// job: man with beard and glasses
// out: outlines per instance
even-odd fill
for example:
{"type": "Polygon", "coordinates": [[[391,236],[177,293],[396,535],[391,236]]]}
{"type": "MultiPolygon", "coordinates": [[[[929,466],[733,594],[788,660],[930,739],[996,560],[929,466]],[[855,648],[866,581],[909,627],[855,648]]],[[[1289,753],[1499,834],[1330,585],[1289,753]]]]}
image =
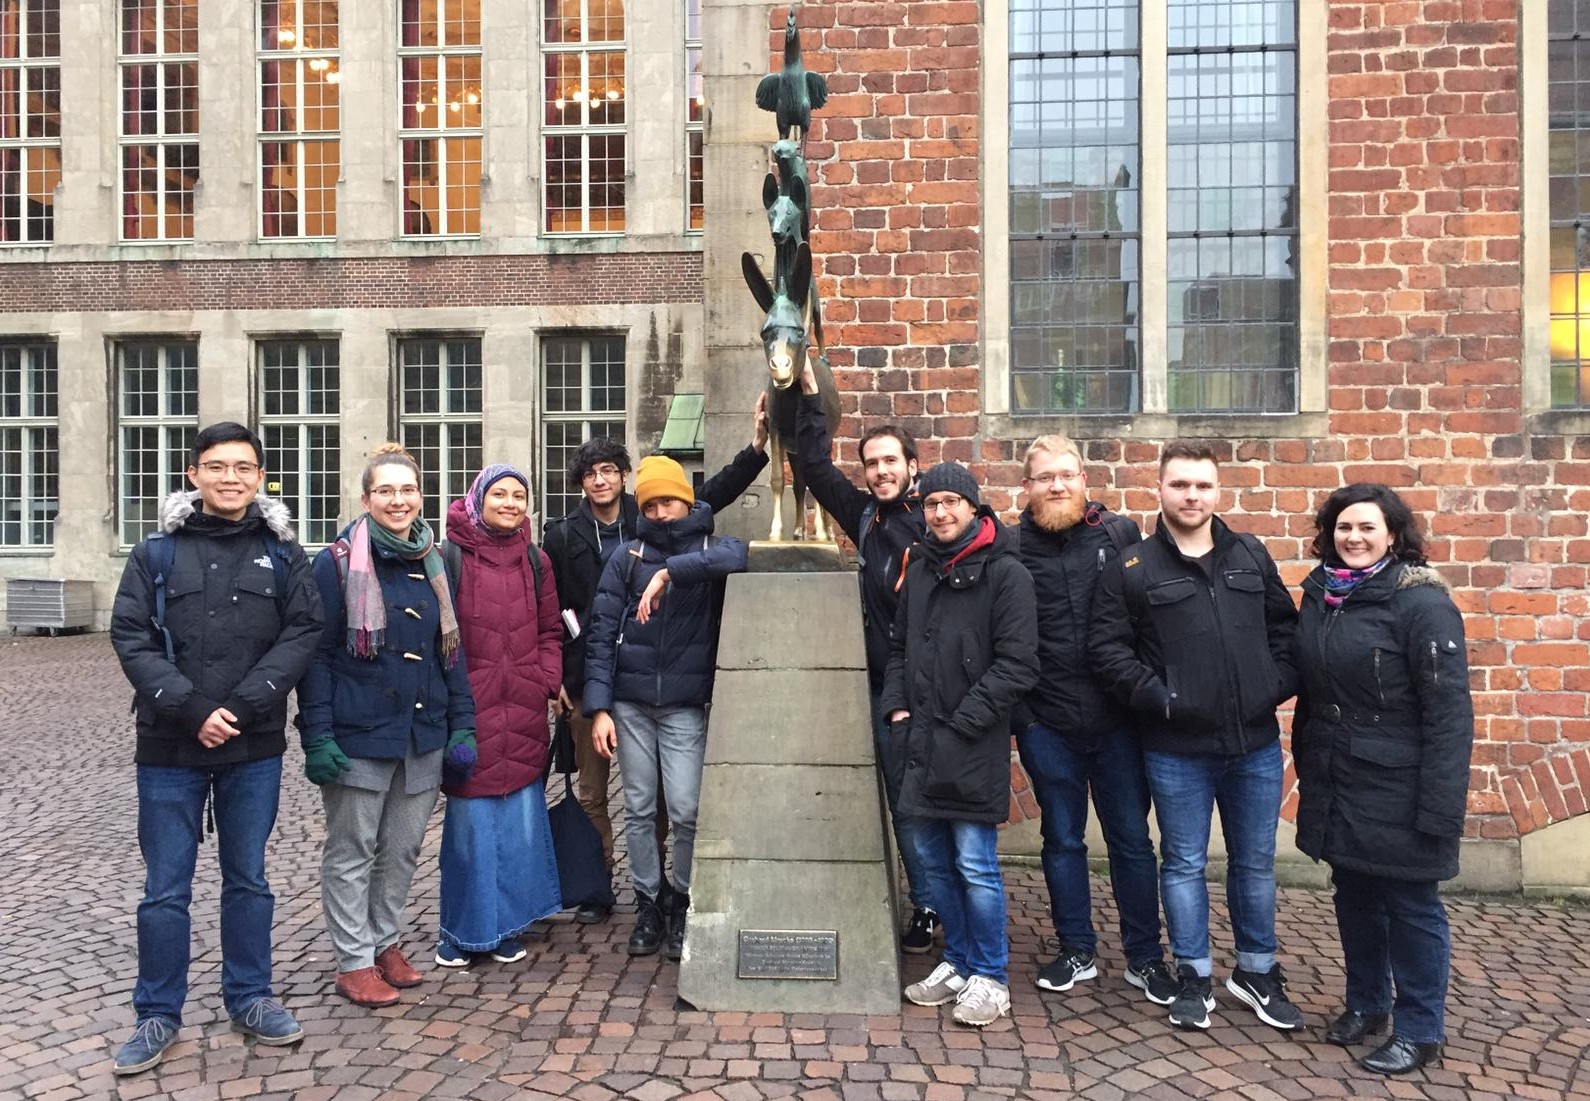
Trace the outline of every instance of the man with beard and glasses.
{"type": "Polygon", "coordinates": [[[1105,842],[1126,964],[1124,978],[1156,1004],[1169,1005],[1177,987],[1164,959],[1160,940],[1158,868],[1147,825],[1150,799],[1140,742],[1124,710],[1098,687],[1088,666],[1087,631],[1095,590],[1104,568],[1141,541],[1135,523],[1088,500],[1081,452],[1067,436],[1051,435],[1037,438],[1025,453],[1023,482],[1028,504],[1019,517],[1020,559],[1032,575],[1037,595],[1039,676],[1014,717],[1018,751],[1041,810],[1042,859],[1058,950],[1054,959],[1038,970],[1038,988],[1060,993],[1097,976],[1085,834],[1090,790],[1105,842]]]}
{"type": "Polygon", "coordinates": [[[1218,806],[1228,857],[1227,896],[1237,964],[1225,987],[1274,1029],[1293,1030],[1302,1025],[1302,1014],[1288,999],[1276,954],[1274,857],[1283,775],[1276,708],[1298,688],[1294,636],[1298,613],[1266,547],[1251,534],[1234,532],[1214,515],[1221,491],[1216,455],[1207,444],[1174,440],[1162,449],[1159,479],[1161,514],[1154,533],[1106,568],[1097,585],[1089,635],[1091,667],[1103,687],[1129,708],[1144,747],[1145,768],[1161,837],[1161,893],[1178,986],[1168,1017],[1177,1027],[1207,1029],[1214,1004],[1206,871],[1212,812],[1218,806]]]}
{"type": "Polygon", "coordinates": [[[916,447],[910,434],[895,425],[878,425],[865,432],[858,447],[866,488],[859,489],[832,463],[832,448],[813,369],[808,362],[801,375],[802,395],[798,410],[797,461],[814,496],[856,546],[876,762],[882,776],[897,845],[904,868],[913,913],[901,937],[901,949],[909,954],[925,954],[933,948],[939,929],[938,917],[926,900],[923,872],[912,839],[913,820],[898,810],[903,762],[888,762],[888,726],[879,703],[889,654],[888,632],[897,612],[907,550],[925,536],[923,516],[915,485],[918,469],[916,447]]]}

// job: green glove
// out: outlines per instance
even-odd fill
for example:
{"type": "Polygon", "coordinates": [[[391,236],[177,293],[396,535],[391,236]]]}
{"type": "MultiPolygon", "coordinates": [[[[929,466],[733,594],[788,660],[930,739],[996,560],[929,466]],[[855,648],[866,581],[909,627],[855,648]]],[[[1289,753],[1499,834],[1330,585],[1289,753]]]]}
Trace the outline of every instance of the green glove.
{"type": "Polygon", "coordinates": [[[305,747],[304,771],[307,778],[319,787],[337,781],[351,766],[348,758],[331,737],[326,738],[305,747]]]}

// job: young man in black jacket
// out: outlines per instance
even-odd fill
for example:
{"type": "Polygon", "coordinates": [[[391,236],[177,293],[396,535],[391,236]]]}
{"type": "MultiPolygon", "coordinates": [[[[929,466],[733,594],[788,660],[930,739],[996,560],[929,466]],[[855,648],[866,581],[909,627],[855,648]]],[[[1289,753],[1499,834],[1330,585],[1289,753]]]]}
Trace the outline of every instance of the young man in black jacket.
{"type": "Polygon", "coordinates": [[[1161,892],[1179,987],[1170,1009],[1170,1021],[1183,1028],[1207,1028],[1213,1006],[1206,865],[1212,810],[1218,804],[1228,853],[1227,895],[1236,949],[1236,968],[1225,986],[1272,1027],[1291,1031],[1302,1023],[1301,1013],[1288,1000],[1276,956],[1274,854],[1283,772],[1276,707],[1297,691],[1293,645],[1297,612],[1269,553],[1254,536],[1232,532],[1214,513],[1220,491],[1217,458],[1207,445],[1178,441],[1165,445],[1160,462],[1161,517],[1153,535],[1105,569],[1095,597],[1090,635],[1092,666],[1102,685],[1131,710],[1145,750],[1146,769],[1161,836],[1161,892]]]}
{"type": "Polygon", "coordinates": [[[1088,500],[1086,476],[1079,448],[1065,436],[1051,435],[1036,438],[1025,454],[1023,482],[1028,504],[1019,517],[1020,557],[1033,578],[1038,604],[1038,652],[1042,671],[1018,712],[1015,726],[1019,753],[1041,811],[1042,861],[1058,948],[1055,959],[1040,968],[1035,982],[1041,989],[1062,992],[1098,975],[1085,835],[1090,791],[1104,837],[1126,964],[1125,979],[1158,1005],[1169,1005],[1177,988],[1165,963],[1160,939],[1158,866],[1148,829],[1150,798],[1141,745],[1124,709],[1100,689],[1088,665],[1087,631],[1095,590],[1103,570],[1142,540],[1136,524],[1088,500]]]}
{"type": "MultiPolygon", "coordinates": [[[[599,436],[582,444],[570,465],[569,479],[581,487],[582,499],[574,511],[546,522],[541,545],[552,564],[561,608],[574,616],[579,630],[571,631],[566,624],[563,651],[563,682],[556,708],[568,718],[576,750],[579,801],[601,836],[605,857],[610,867],[614,859],[614,840],[608,800],[611,761],[593,752],[590,722],[583,714],[581,703],[585,680],[587,637],[592,609],[603,567],[618,548],[629,545],[636,537],[640,512],[635,499],[624,487],[632,468],[629,455],[621,440],[599,436]]],[[[766,418],[761,397],[754,412],[753,440],[695,495],[717,513],[727,508],[748,489],[768,463],[766,418]]],[[[601,922],[609,916],[609,906],[581,906],[575,917],[583,923],[601,922]]],[[[666,806],[658,804],[658,836],[660,845],[667,829],[666,806]]]]}
{"type": "Polygon", "coordinates": [[[1015,556],[1015,533],[999,523],[980,501],[977,485],[967,469],[949,461],[927,471],[919,481],[929,533],[913,554],[894,626],[882,700],[890,721],[891,763],[901,770],[901,810],[916,818],[913,834],[928,900],[943,920],[944,959],[926,978],[905,988],[907,1000],[933,1007],[954,1000],[953,1020],[966,1026],[985,1027],[1009,1012],[1007,911],[997,851],[998,825],[1009,816],[1011,709],[1038,676],[1035,599],[1031,576],[1015,556]]]}
{"type": "Polygon", "coordinates": [[[257,493],[264,479],[262,446],[256,435],[241,425],[221,422],[197,434],[186,475],[195,490],[174,492],[161,504],[159,532],[132,549],[115,599],[111,624],[111,643],[135,692],[139,845],[146,865],[145,893],[137,911],[139,977],[132,996],[138,1025],[114,1057],[114,1074],[133,1074],[156,1065],[177,1035],[187,991],[192,882],[207,801],[212,811],[222,877],[221,905],[222,993],[234,1027],[270,1046],[296,1043],[304,1033],[271,992],[273,896],[265,877],[265,847],[277,815],[288,694],[301,677],[321,637],[321,602],[285,506],[257,493]]]}
{"type": "Polygon", "coordinates": [[[876,760],[882,774],[897,845],[904,866],[913,913],[901,937],[902,950],[918,955],[933,948],[939,919],[926,901],[921,868],[911,841],[912,820],[899,811],[899,769],[887,767],[888,725],[879,702],[889,653],[888,633],[897,611],[906,550],[923,538],[925,531],[919,498],[915,486],[918,468],[915,444],[908,432],[893,425],[876,426],[864,434],[858,448],[867,489],[858,489],[833,465],[831,444],[813,369],[808,362],[801,377],[803,396],[798,406],[796,459],[814,496],[856,546],[876,760]]]}

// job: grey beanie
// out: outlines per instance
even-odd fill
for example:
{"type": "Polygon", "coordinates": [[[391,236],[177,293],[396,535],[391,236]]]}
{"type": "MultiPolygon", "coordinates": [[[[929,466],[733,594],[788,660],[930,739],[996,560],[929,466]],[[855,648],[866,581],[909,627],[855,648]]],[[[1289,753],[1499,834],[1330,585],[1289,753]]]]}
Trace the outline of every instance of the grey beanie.
{"type": "Polygon", "coordinates": [[[924,499],[937,492],[954,493],[968,500],[975,507],[981,505],[978,487],[970,472],[958,463],[950,461],[939,463],[920,475],[918,481],[919,496],[924,499]]]}

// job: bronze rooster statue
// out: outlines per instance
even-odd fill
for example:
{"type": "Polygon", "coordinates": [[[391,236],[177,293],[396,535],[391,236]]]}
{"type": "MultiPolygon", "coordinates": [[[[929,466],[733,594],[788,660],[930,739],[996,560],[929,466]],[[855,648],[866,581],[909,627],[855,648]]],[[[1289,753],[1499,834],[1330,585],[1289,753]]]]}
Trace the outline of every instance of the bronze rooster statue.
{"type": "Polygon", "coordinates": [[[829,97],[826,82],[820,74],[807,72],[803,66],[795,10],[792,6],[786,21],[783,67],[780,72],[768,74],[759,83],[756,94],[757,107],[775,113],[780,137],[794,139],[794,129],[799,129],[799,137],[803,140],[810,126],[812,108],[821,108],[829,97]]]}

